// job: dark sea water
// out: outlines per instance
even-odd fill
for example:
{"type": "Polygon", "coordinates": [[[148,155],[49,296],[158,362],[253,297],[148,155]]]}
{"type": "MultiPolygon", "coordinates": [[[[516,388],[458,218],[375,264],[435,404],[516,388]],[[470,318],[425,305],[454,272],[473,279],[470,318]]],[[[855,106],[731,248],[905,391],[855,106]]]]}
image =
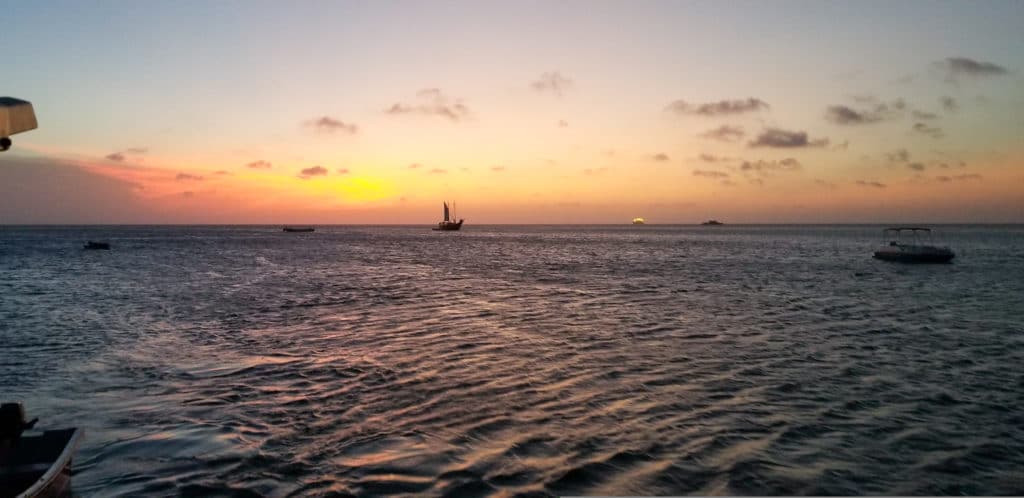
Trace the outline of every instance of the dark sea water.
{"type": "Polygon", "coordinates": [[[1024,226],[941,226],[941,239],[959,253],[949,265],[900,265],[871,259],[881,226],[594,227],[468,226],[460,233],[437,233],[423,227],[324,227],[311,234],[285,234],[277,227],[0,227],[0,398],[21,400],[44,427],[83,426],[87,435],[75,462],[74,488],[77,495],[378,496],[382,495],[535,496],[566,494],[1024,494],[1024,226]],[[81,251],[86,239],[111,241],[111,251],[81,251]]]}

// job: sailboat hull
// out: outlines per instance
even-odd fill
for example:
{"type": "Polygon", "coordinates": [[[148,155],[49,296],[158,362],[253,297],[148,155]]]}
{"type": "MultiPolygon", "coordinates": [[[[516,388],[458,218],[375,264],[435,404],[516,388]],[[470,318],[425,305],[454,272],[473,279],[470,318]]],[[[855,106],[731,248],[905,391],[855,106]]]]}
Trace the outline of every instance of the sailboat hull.
{"type": "Polygon", "coordinates": [[[437,231],[459,231],[462,225],[463,221],[462,219],[457,222],[447,221],[443,221],[439,223],[437,227],[431,229],[437,231]]]}

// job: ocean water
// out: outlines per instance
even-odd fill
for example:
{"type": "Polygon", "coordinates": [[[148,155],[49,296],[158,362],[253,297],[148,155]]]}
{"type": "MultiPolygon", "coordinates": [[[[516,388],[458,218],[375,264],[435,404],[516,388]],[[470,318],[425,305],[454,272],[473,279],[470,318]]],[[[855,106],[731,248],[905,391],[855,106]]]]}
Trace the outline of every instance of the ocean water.
{"type": "Polygon", "coordinates": [[[881,226],[470,226],[461,233],[438,233],[423,227],[322,227],[312,234],[285,234],[276,227],[0,227],[0,398],[22,400],[41,427],[82,426],[87,435],[75,461],[74,490],[80,496],[142,495],[325,496],[544,496],[566,494],[1024,494],[1024,226],[943,226],[938,234],[959,256],[949,265],[901,265],[871,259],[881,226]],[[86,239],[111,241],[111,251],[81,251],[86,239]]]}

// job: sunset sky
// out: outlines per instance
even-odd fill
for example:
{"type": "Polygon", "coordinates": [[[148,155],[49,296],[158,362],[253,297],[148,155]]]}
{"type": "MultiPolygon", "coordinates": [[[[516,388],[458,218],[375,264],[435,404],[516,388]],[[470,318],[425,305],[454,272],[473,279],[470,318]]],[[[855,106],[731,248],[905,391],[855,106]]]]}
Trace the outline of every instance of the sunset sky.
{"type": "Polygon", "coordinates": [[[1024,1],[687,2],[514,1],[498,2],[187,1],[179,2],[9,2],[2,8],[0,95],[30,100],[40,128],[14,137],[14,149],[0,154],[0,223],[437,223],[443,200],[454,200],[467,225],[493,223],[626,223],[638,215],[653,223],[697,223],[713,217],[728,222],[1024,222],[1024,1]]]}

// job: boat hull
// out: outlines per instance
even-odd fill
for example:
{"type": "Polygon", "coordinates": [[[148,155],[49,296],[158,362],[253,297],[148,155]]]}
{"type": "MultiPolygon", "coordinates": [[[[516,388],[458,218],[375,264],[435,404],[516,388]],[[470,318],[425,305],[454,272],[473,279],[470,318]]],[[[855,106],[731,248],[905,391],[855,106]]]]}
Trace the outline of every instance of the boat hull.
{"type": "Polygon", "coordinates": [[[292,227],[285,227],[282,232],[297,233],[302,233],[315,232],[315,228],[307,227],[298,228],[292,227]]]}
{"type": "Polygon", "coordinates": [[[887,261],[906,263],[950,263],[956,255],[951,251],[942,248],[938,248],[927,246],[922,247],[888,246],[880,249],[874,252],[874,258],[887,261]]]}
{"type": "Polygon", "coordinates": [[[16,497],[20,498],[63,497],[70,496],[72,458],[81,437],[81,430],[72,428],[45,432],[40,435],[20,437],[11,447],[0,448],[0,498],[16,497]]]}
{"type": "Polygon", "coordinates": [[[456,222],[444,221],[439,223],[437,227],[432,228],[432,230],[437,231],[456,231],[460,230],[463,222],[463,220],[456,222]]]}

